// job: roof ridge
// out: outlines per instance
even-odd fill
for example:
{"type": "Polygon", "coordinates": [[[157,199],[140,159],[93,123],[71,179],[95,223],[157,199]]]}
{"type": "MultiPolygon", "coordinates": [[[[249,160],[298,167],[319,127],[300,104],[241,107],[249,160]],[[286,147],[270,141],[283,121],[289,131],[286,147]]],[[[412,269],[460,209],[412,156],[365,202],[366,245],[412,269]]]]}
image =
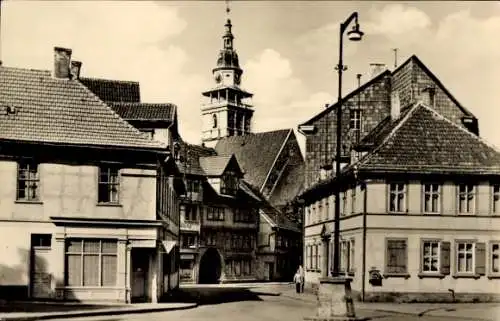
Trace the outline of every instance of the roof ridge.
{"type": "Polygon", "coordinates": [[[139,81],[125,80],[109,79],[105,78],[91,77],[80,77],[80,79],[88,80],[92,80],[108,82],[120,83],[129,84],[140,84],[140,82],[139,81]]]}
{"type": "MultiPolygon", "coordinates": [[[[287,134],[280,147],[278,151],[275,155],[274,159],[261,187],[260,190],[262,192],[271,174],[271,173],[275,166],[277,161],[283,150],[291,134],[292,132],[293,134],[293,129],[289,129],[288,131],[287,129],[287,134]]],[[[274,191],[274,187],[275,187],[274,185],[273,189],[274,191]]],[[[271,190],[270,195],[272,192],[271,190]]]]}
{"type": "Polygon", "coordinates": [[[410,117],[414,113],[418,106],[420,106],[420,103],[416,103],[407,113],[402,119],[399,119],[399,122],[390,132],[377,147],[376,147],[367,155],[360,160],[359,159],[358,165],[362,165],[368,161],[374,154],[384,146],[387,142],[399,129],[403,124],[407,122],[410,117]]]}
{"type": "Polygon", "coordinates": [[[109,111],[120,121],[126,126],[136,133],[139,136],[146,141],[150,142],[153,141],[157,146],[154,147],[158,148],[167,148],[166,144],[156,140],[152,140],[147,137],[147,134],[142,132],[138,129],[122,118],[109,106],[88,88],[78,80],[74,82],[77,84],[92,97],[105,108],[109,111]]]}
{"type": "Polygon", "coordinates": [[[481,143],[482,143],[491,148],[496,152],[500,154],[500,149],[485,139],[479,136],[474,134],[468,130],[464,127],[460,126],[446,117],[434,110],[433,109],[422,102],[418,102],[417,105],[422,107],[430,111],[441,119],[445,120],[448,123],[452,125],[462,131],[465,132],[472,137],[481,143]]]}

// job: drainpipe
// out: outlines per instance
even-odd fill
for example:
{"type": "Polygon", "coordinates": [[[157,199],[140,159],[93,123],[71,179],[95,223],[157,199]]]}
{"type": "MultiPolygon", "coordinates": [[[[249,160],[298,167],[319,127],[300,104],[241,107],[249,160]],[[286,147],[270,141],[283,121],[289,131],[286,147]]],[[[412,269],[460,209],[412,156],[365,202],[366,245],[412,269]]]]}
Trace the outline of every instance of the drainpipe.
{"type": "Polygon", "coordinates": [[[366,267],[366,236],[367,214],[367,187],[366,182],[362,181],[362,185],[360,186],[364,189],[363,198],[363,218],[362,235],[363,239],[362,250],[362,294],[361,299],[364,303],[365,299],[366,267]]]}

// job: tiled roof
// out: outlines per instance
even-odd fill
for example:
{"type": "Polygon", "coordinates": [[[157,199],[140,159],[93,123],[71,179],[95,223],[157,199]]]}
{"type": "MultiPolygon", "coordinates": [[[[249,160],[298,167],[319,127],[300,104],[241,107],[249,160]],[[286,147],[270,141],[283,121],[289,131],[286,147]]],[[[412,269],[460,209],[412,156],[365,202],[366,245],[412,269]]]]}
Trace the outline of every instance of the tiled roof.
{"type": "MultiPolygon", "coordinates": [[[[451,93],[442,83],[423,63],[416,55],[413,55],[395,69],[392,72],[388,70],[384,71],[361,86],[352,91],[343,97],[344,102],[359,93],[362,92],[369,86],[384,78],[384,77],[393,75],[400,71],[403,67],[409,63],[414,63],[417,65],[433,80],[459,108],[463,113],[471,117],[474,117],[474,115],[462,105],[458,101],[451,93]]],[[[299,125],[309,125],[315,121],[319,119],[329,112],[337,107],[337,101],[327,108],[310,119],[306,121],[299,125]]]]}
{"type": "Polygon", "coordinates": [[[305,163],[300,164],[292,165],[287,166],[287,171],[281,178],[279,182],[275,188],[269,200],[272,205],[276,206],[281,206],[286,204],[294,199],[301,192],[304,187],[304,177],[305,163]]]}
{"type": "Polygon", "coordinates": [[[0,112],[0,139],[63,144],[114,146],[142,148],[166,148],[163,144],[152,140],[122,119],[109,107],[83,85],[79,81],[53,78],[50,71],[14,68],[0,66],[0,105],[14,107],[17,112],[13,113],[0,112]]]}
{"type": "Polygon", "coordinates": [[[172,104],[141,103],[135,102],[132,103],[128,102],[107,102],[108,105],[112,107],[115,112],[121,117],[126,120],[136,120],[159,121],[167,121],[172,122],[175,116],[176,106],[172,104]]]}
{"type": "Polygon", "coordinates": [[[412,110],[413,105],[402,108],[399,118],[394,119],[390,116],[388,116],[379,123],[356,145],[356,149],[359,150],[369,149],[374,147],[381,143],[384,138],[389,134],[392,129],[396,125],[401,121],[408,112],[412,110]]]}
{"type": "Polygon", "coordinates": [[[215,147],[217,154],[222,155],[229,155],[234,154],[242,169],[245,174],[244,177],[245,181],[260,189],[264,184],[268,174],[286,139],[292,130],[290,129],[279,130],[259,133],[255,133],[242,136],[236,136],[224,138],[218,141],[215,147]]]}
{"type": "Polygon", "coordinates": [[[405,115],[401,115],[401,121],[389,124],[387,128],[383,130],[386,136],[377,138],[380,142],[373,151],[360,160],[357,165],[359,170],[399,171],[421,173],[491,173],[500,174],[500,152],[482,139],[444,117],[422,103],[416,103],[405,115]]]}
{"type": "Polygon", "coordinates": [[[230,161],[234,156],[214,156],[200,157],[199,160],[200,165],[204,172],[208,176],[221,176],[228,165],[230,161]]]}
{"type": "Polygon", "coordinates": [[[185,142],[180,142],[180,149],[179,154],[183,161],[177,163],[179,170],[183,173],[192,175],[205,176],[205,173],[200,164],[200,158],[203,157],[216,156],[217,154],[213,148],[210,148],[192,144],[189,144],[185,142]]]}
{"type": "Polygon", "coordinates": [[[286,217],[283,213],[271,206],[267,205],[262,208],[260,213],[269,221],[272,227],[278,227],[282,229],[285,229],[297,232],[302,232],[298,225],[294,223],[286,217]]]}
{"type": "Polygon", "coordinates": [[[138,82],[128,81],[113,80],[94,78],[88,78],[82,77],[78,80],[83,84],[102,100],[106,102],[110,101],[117,102],[140,102],[140,86],[138,82]]]}

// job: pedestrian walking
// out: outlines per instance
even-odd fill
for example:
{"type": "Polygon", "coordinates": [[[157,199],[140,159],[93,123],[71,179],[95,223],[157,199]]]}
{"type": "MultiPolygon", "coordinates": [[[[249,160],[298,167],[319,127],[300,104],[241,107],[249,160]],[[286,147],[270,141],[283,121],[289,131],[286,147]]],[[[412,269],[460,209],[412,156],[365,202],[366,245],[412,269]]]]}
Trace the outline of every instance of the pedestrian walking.
{"type": "Polygon", "coordinates": [[[302,286],[301,280],[301,276],[299,271],[298,269],[294,276],[294,280],[293,280],[295,284],[296,288],[296,293],[300,293],[301,289],[301,284],[302,286]]]}
{"type": "Polygon", "coordinates": [[[304,292],[305,278],[305,272],[302,266],[300,264],[299,266],[299,270],[301,281],[301,287],[300,292],[302,293],[304,292]]]}

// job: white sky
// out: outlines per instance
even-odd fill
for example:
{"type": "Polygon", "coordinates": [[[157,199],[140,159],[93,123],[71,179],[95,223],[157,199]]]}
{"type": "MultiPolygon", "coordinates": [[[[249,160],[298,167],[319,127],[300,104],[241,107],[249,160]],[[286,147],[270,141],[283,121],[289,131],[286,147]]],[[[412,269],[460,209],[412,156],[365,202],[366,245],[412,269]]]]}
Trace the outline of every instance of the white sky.
{"type": "MultiPolygon", "coordinates": [[[[392,48],[399,48],[399,63],[415,54],[430,68],[459,101],[479,118],[480,136],[500,147],[500,126],[496,125],[500,98],[499,88],[500,80],[500,4],[496,2],[380,2],[296,1],[292,2],[236,1],[230,4],[236,46],[244,72],[242,87],[255,94],[254,132],[282,128],[294,128],[320,111],[337,96],[337,73],[333,70],[338,58],[338,24],[353,11],[359,11],[361,28],[366,33],[362,42],[345,44],[345,63],[349,68],[345,75],[344,94],[356,86],[355,74],[363,73],[362,83],[368,80],[369,63],[382,62],[393,68],[394,58],[392,48]]],[[[83,61],[82,76],[140,81],[142,100],[146,102],[169,102],[177,104],[182,137],[191,142],[199,142],[201,121],[200,112],[201,92],[213,86],[212,73],[221,44],[225,14],[224,1],[147,2],[117,1],[61,1],[2,1],[0,58],[5,66],[51,69],[53,65],[53,46],[73,48],[73,58],[83,61]]]]}

